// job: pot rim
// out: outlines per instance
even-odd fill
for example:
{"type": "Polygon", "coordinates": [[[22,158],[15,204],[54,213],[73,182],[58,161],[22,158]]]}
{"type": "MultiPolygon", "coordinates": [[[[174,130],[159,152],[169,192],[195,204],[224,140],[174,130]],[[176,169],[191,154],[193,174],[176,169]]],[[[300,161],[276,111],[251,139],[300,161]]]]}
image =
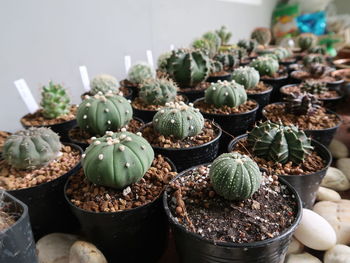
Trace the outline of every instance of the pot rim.
{"type": "MultiPolygon", "coordinates": [[[[260,95],[264,95],[268,93],[271,93],[273,90],[273,86],[270,84],[264,83],[265,86],[269,87],[269,89],[258,93],[255,93],[251,94],[247,93],[248,98],[250,97],[248,96],[260,95]]],[[[245,89],[246,91],[250,89],[245,89]]]]}
{"type": "MultiPolygon", "coordinates": [[[[344,95],[341,91],[337,90],[335,90],[339,95],[340,96],[329,98],[318,98],[318,100],[323,101],[332,101],[341,99],[345,96],[344,95]]],[[[280,93],[285,94],[283,95],[288,95],[291,93],[286,93],[285,90],[286,88],[294,86],[298,86],[302,83],[294,83],[292,84],[288,84],[281,87],[280,88],[280,93]]]]}
{"type": "Polygon", "coordinates": [[[26,125],[24,124],[22,119],[29,114],[31,113],[29,113],[25,114],[25,115],[21,117],[20,122],[22,126],[26,129],[30,128],[31,127],[40,128],[38,127],[43,127],[48,128],[61,126],[62,124],[62,126],[67,124],[71,124],[75,122],[76,122],[76,116],[74,119],[62,122],[49,125],[26,125]]]}
{"type": "MultiPolygon", "coordinates": [[[[295,70],[290,73],[291,78],[296,79],[294,80],[305,81],[305,79],[299,78],[294,76],[299,72],[306,72],[302,70],[295,70]]],[[[331,82],[324,82],[331,85],[339,85],[343,83],[344,81],[345,80],[341,78],[341,79],[331,82]]],[[[332,75],[332,72],[336,71],[334,70],[329,73],[332,75]]]]}

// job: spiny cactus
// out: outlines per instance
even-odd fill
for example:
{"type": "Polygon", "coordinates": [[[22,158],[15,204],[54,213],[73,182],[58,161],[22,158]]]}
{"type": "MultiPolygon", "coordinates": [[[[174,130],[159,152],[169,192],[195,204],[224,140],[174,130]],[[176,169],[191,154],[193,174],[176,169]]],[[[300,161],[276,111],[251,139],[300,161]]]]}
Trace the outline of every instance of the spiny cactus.
{"type": "Polygon", "coordinates": [[[315,113],[321,106],[321,102],[313,95],[309,93],[290,93],[292,94],[288,94],[285,100],[285,111],[292,114],[297,115],[311,115],[315,113]]]}
{"type": "Polygon", "coordinates": [[[243,86],[237,83],[233,80],[234,81],[219,81],[215,83],[211,83],[211,84],[205,91],[205,102],[213,105],[218,108],[223,107],[221,106],[237,107],[247,101],[247,95],[245,90],[243,86]]]}
{"type": "Polygon", "coordinates": [[[210,74],[212,74],[220,72],[224,70],[223,64],[219,61],[215,60],[210,60],[210,74]]]}
{"type": "Polygon", "coordinates": [[[156,113],[152,121],[154,129],[164,136],[173,136],[179,139],[184,139],[188,137],[195,136],[201,132],[204,126],[204,119],[202,115],[198,109],[194,108],[192,104],[187,105],[182,102],[178,103],[167,103],[165,108],[163,108],[156,113]]]}
{"type": "Polygon", "coordinates": [[[306,67],[312,64],[317,63],[321,63],[321,64],[325,63],[325,59],[322,55],[318,54],[311,54],[304,56],[303,61],[304,66],[306,66],[306,67]]]}
{"type": "Polygon", "coordinates": [[[194,87],[198,84],[206,79],[209,73],[210,67],[210,61],[207,55],[206,55],[201,51],[197,50],[179,49],[173,51],[171,56],[167,62],[167,71],[171,78],[178,84],[180,88],[185,88],[194,87]]]}
{"type": "Polygon", "coordinates": [[[77,114],[77,122],[80,128],[88,132],[92,135],[98,135],[103,136],[106,131],[115,131],[119,129],[128,124],[132,117],[133,113],[132,108],[130,104],[124,97],[110,93],[103,95],[100,93],[92,97],[87,97],[79,106],[77,114]]]}
{"type": "Polygon", "coordinates": [[[252,131],[248,133],[247,140],[255,156],[262,158],[266,160],[284,164],[290,161],[294,164],[299,164],[305,160],[306,156],[310,154],[313,148],[311,145],[311,139],[307,137],[303,131],[294,126],[284,126],[281,124],[277,124],[267,121],[254,127],[252,131]]]}
{"type": "Polygon", "coordinates": [[[166,52],[164,53],[163,53],[159,56],[157,60],[157,64],[158,70],[163,71],[161,72],[166,72],[167,61],[170,57],[171,56],[171,52],[166,52]]]}
{"type": "Polygon", "coordinates": [[[148,79],[154,78],[155,76],[155,74],[153,70],[148,64],[144,63],[140,63],[132,66],[130,68],[128,72],[128,80],[133,83],[137,84],[141,84],[143,82],[148,79]]]}
{"type": "Polygon", "coordinates": [[[260,45],[264,45],[265,46],[269,44],[271,40],[271,32],[269,28],[259,27],[257,28],[255,28],[251,34],[251,39],[255,39],[260,45]]]}
{"type": "Polygon", "coordinates": [[[138,135],[128,132],[122,129],[123,131],[118,133],[106,132],[106,135],[100,138],[95,139],[86,150],[83,155],[82,164],[86,178],[91,182],[98,185],[119,189],[121,189],[136,182],[143,177],[150,167],[154,158],[154,152],[150,144],[138,132],[138,135]]]}
{"type": "Polygon", "coordinates": [[[313,81],[306,81],[299,85],[301,91],[304,92],[314,94],[321,94],[328,91],[328,89],[327,84],[323,82],[313,81]]]}
{"type": "Polygon", "coordinates": [[[305,51],[316,45],[318,40],[317,36],[311,33],[303,33],[298,36],[297,41],[298,46],[300,47],[302,51],[305,51]]]}
{"type": "Polygon", "coordinates": [[[283,47],[279,47],[274,50],[274,53],[277,57],[279,61],[287,58],[291,56],[292,54],[289,50],[283,47]]]}
{"type": "Polygon", "coordinates": [[[15,133],[8,137],[4,144],[3,151],[3,157],[13,168],[28,170],[42,167],[52,161],[59,156],[60,150],[62,146],[59,139],[59,136],[50,129],[42,127],[38,128],[32,127],[26,130],[22,130],[15,133]]]}
{"type": "Polygon", "coordinates": [[[238,66],[240,62],[240,58],[232,53],[228,52],[221,52],[215,56],[214,59],[215,60],[221,62],[224,68],[231,69],[238,66]]]}
{"type": "Polygon", "coordinates": [[[100,92],[103,94],[105,94],[109,92],[116,93],[118,93],[119,89],[119,84],[118,80],[114,77],[110,75],[106,74],[101,74],[94,77],[91,82],[91,89],[90,93],[93,95],[95,95],[99,93],[100,92]]]}
{"type": "Polygon", "coordinates": [[[202,35],[202,39],[206,40],[208,42],[210,49],[208,50],[209,54],[209,57],[212,58],[217,54],[222,43],[220,37],[215,33],[210,31],[202,35]]]}
{"type": "Polygon", "coordinates": [[[139,96],[141,100],[145,103],[149,105],[165,105],[165,103],[170,102],[175,100],[177,92],[177,87],[173,81],[163,78],[159,79],[157,79],[149,80],[142,84],[140,88],[139,96]]]}
{"type": "Polygon", "coordinates": [[[44,86],[42,89],[42,94],[41,92],[42,98],[41,103],[43,116],[48,119],[53,119],[58,117],[69,113],[70,111],[70,99],[65,89],[59,84],[55,84],[51,81],[50,81],[48,86],[44,86]]]}
{"type": "Polygon", "coordinates": [[[319,46],[316,46],[309,48],[308,52],[312,54],[317,54],[326,55],[327,51],[325,47],[326,46],[322,46],[318,45],[319,46]]]}
{"type": "Polygon", "coordinates": [[[241,39],[243,40],[239,40],[237,44],[238,47],[243,48],[246,50],[249,55],[257,48],[258,44],[256,40],[254,39],[241,39]]]}
{"type": "Polygon", "coordinates": [[[232,79],[234,80],[245,87],[245,89],[252,89],[258,85],[260,79],[260,75],[258,71],[255,69],[251,67],[247,66],[244,67],[240,67],[234,70],[234,71],[232,75],[232,79]]]}
{"type": "Polygon", "coordinates": [[[309,73],[311,77],[316,78],[320,78],[326,74],[328,70],[327,66],[323,64],[317,63],[313,63],[309,65],[308,64],[307,70],[309,73]]]}
{"type": "Polygon", "coordinates": [[[250,65],[252,67],[256,69],[260,74],[260,76],[269,75],[267,76],[272,76],[277,72],[279,68],[279,64],[278,61],[270,57],[264,56],[260,57],[259,57],[251,62],[250,65]]]}
{"type": "Polygon", "coordinates": [[[249,198],[259,189],[262,179],[262,175],[256,162],[255,162],[250,158],[237,152],[230,153],[225,153],[216,158],[211,165],[209,172],[209,176],[215,192],[226,199],[231,200],[243,200],[249,198]]]}
{"type": "Polygon", "coordinates": [[[230,32],[228,32],[227,27],[223,25],[220,29],[215,31],[216,34],[220,37],[221,41],[221,45],[227,45],[232,36],[232,33],[230,32]]]}

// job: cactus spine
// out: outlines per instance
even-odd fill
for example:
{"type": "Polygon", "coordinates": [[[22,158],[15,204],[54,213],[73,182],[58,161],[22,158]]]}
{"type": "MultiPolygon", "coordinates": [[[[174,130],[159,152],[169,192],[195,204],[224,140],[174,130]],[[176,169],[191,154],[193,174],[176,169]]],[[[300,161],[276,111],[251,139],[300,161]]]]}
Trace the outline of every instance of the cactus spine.
{"type": "Polygon", "coordinates": [[[43,116],[48,119],[53,119],[58,117],[64,115],[68,114],[70,111],[70,99],[65,89],[59,84],[55,84],[51,81],[50,81],[48,86],[44,86],[42,89],[42,94],[41,92],[42,98],[41,103],[43,116]]]}
{"type": "Polygon", "coordinates": [[[139,96],[143,102],[149,105],[165,105],[165,103],[170,102],[175,100],[177,92],[177,87],[173,81],[163,78],[159,79],[155,79],[147,81],[143,84],[141,85],[140,89],[139,96]]]}
{"type": "Polygon", "coordinates": [[[118,80],[114,77],[110,75],[106,74],[101,74],[94,77],[91,82],[91,89],[90,93],[93,95],[95,95],[99,93],[100,92],[103,94],[105,94],[109,92],[116,93],[118,93],[119,89],[119,85],[118,80]]]}
{"type": "Polygon", "coordinates": [[[251,67],[247,66],[243,67],[236,68],[232,75],[232,79],[234,80],[245,87],[245,89],[253,89],[259,83],[260,77],[259,72],[255,69],[251,67]]]}

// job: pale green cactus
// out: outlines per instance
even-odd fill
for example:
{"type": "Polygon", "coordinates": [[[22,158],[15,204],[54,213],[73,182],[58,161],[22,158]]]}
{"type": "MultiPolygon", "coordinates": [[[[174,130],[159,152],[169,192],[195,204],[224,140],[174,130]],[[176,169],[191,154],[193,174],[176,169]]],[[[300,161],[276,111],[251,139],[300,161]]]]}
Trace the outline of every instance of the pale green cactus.
{"type": "Polygon", "coordinates": [[[145,103],[149,105],[165,105],[165,103],[170,102],[175,100],[177,92],[177,87],[175,83],[171,80],[166,79],[164,78],[160,78],[162,79],[157,79],[149,80],[142,84],[140,88],[139,96],[141,100],[145,103]]]}
{"type": "Polygon", "coordinates": [[[131,67],[130,68],[128,72],[128,80],[133,83],[138,84],[140,84],[149,79],[151,79],[155,77],[155,73],[153,69],[148,64],[144,63],[140,63],[136,64],[131,67]]]}
{"type": "Polygon", "coordinates": [[[163,53],[158,57],[157,62],[158,70],[163,71],[161,72],[166,72],[167,62],[167,61],[170,57],[171,56],[171,52],[166,52],[164,53],[163,53]]]}
{"type": "Polygon", "coordinates": [[[259,72],[260,76],[265,76],[263,75],[272,76],[278,71],[279,67],[279,64],[277,60],[271,57],[267,56],[261,56],[263,57],[259,57],[251,62],[250,65],[250,66],[254,68],[259,72]]]}
{"type": "Polygon", "coordinates": [[[101,74],[94,77],[91,82],[91,88],[90,93],[93,95],[95,95],[99,93],[100,92],[103,94],[105,94],[109,92],[116,93],[120,92],[119,91],[119,84],[118,80],[114,77],[110,75],[106,74],[101,74]]]}
{"type": "Polygon", "coordinates": [[[269,28],[259,27],[257,28],[255,28],[251,34],[251,39],[255,39],[260,45],[264,45],[265,46],[269,44],[271,40],[272,36],[271,35],[271,31],[269,28]]]}
{"type": "Polygon", "coordinates": [[[70,103],[70,99],[65,89],[59,84],[55,84],[51,81],[50,81],[48,86],[44,86],[42,89],[42,94],[41,92],[42,98],[41,103],[43,116],[48,119],[53,119],[69,113],[71,107],[70,103]]]}
{"type": "Polygon", "coordinates": [[[219,37],[221,40],[221,45],[227,45],[229,42],[232,36],[232,33],[230,32],[228,32],[227,27],[223,25],[220,29],[215,31],[215,32],[219,37]]]}
{"type": "Polygon", "coordinates": [[[256,87],[259,82],[260,78],[260,76],[259,72],[255,69],[251,67],[247,66],[243,67],[240,67],[234,70],[233,74],[232,75],[232,79],[234,80],[245,87],[245,89],[252,89],[256,87]]]}

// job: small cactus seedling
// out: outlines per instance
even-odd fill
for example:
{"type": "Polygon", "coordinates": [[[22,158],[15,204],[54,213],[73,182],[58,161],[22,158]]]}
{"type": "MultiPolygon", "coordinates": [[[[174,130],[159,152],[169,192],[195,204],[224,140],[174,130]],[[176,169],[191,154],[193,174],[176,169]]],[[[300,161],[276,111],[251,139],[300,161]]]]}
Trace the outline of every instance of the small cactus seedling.
{"type": "Polygon", "coordinates": [[[297,115],[311,115],[315,113],[320,107],[321,103],[317,99],[315,96],[309,93],[290,93],[286,98],[285,107],[285,111],[292,114],[297,115]]]}
{"type": "Polygon", "coordinates": [[[232,69],[238,66],[240,62],[240,61],[239,57],[230,52],[219,52],[214,58],[214,60],[221,62],[224,68],[231,69],[232,69]]]}
{"type": "Polygon", "coordinates": [[[237,46],[246,50],[249,55],[257,48],[258,44],[258,42],[254,39],[243,39],[238,41],[237,46]]]}
{"type": "Polygon", "coordinates": [[[95,95],[99,93],[100,92],[103,94],[105,94],[109,92],[116,93],[120,92],[119,91],[119,85],[118,80],[114,77],[110,75],[106,74],[100,74],[93,78],[91,82],[91,89],[90,93],[93,95],[95,95]]]}
{"type": "Polygon", "coordinates": [[[22,130],[15,133],[8,137],[4,144],[3,151],[3,157],[11,166],[17,169],[29,170],[42,167],[52,161],[60,155],[60,150],[62,146],[59,139],[59,136],[50,129],[42,127],[37,129],[33,127],[26,130],[22,130]]]}
{"type": "Polygon", "coordinates": [[[311,54],[315,54],[326,55],[327,51],[325,46],[321,46],[319,45],[317,46],[312,47],[307,51],[311,54]]]}
{"type": "Polygon", "coordinates": [[[278,71],[279,67],[279,64],[277,60],[271,57],[265,56],[261,56],[263,57],[259,57],[251,62],[250,65],[250,66],[254,68],[259,72],[260,76],[265,76],[263,75],[272,76],[278,71]]]}
{"type": "Polygon", "coordinates": [[[299,164],[305,160],[306,156],[310,154],[313,148],[311,145],[311,139],[307,137],[303,131],[294,126],[285,126],[281,124],[271,123],[269,120],[254,127],[252,131],[248,133],[247,141],[255,155],[266,160],[284,164],[284,163],[291,162],[294,164],[299,164]]]}
{"type": "Polygon", "coordinates": [[[130,67],[129,71],[128,72],[128,80],[131,82],[136,84],[140,84],[149,79],[151,79],[155,77],[155,73],[152,68],[148,64],[144,63],[139,63],[130,67]]]}
{"type": "Polygon", "coordinates": [[[123,129],[120,133],[106,132],[105,136],[95,139],[86,150],[83,155],[82,164],[86,178],[91,182],[98,185],[105,186],[117,189],[121,189],[136,182],[143,177],[150,167],[154,158],[154,151],[148,142],[138,132],[138,135],[128,132],[123,129]]]}
{"type": "Polygon", "coordinates": [[[170,57],[171,56],[171,52],[166,52],[162,54],[158,57],[157,62],[158,70],[164,72],[166,72],[167,61],[170,57]]]}
{"type": "Polygon", "coordinates": [[[232,33],[230,32],[228,32],[227,27],[223,25],[220,29],[215,31],[215,32],[219,37],[221,40],[221,45],[227,45],[229,42],[232,36],[232,33]]]}
{"type": "Polygon", "coordinates": [[[301,48],[301,51],[305,51],[313,47],[317,44],[318,39],[317,36],[311,33],[303,33],[298,36],[297,41],[298,46],[301,48]]]}
{"type": "Polygon", "coordinates": [[[139,96],[143,102],[149,105],[165,105],[165,103],[170,102],[175,100],[177,92],[177,87],[173,81],[163,78],[159,79],[157,79],[149,80],[142,84],[140,88],[139,96]]]}
{"type": "Polygon", "coordinates": [[[99,93],[92,97],[87,97],[79,106],[77,114],[77,122],[80,128],[88,132],[93,135],[98,135],[103,136],[106,131],[115,131],[119,129],[128,124],[132,117],[133,113],[132,108],[129,102],[123,97],[115,94],[109,93],[105,94],[99,93]]]}
{"type": "Polygon", "coordinates": [[[310,93],[315,95],[316,94],[321,94],[328,91],[328,88],[326,83],[325,82],[313,81],[307,81],[299,85],[301,92],[303,92],[310,93]]]}
{"type": "Polygon", "coordinates": [[[220,72],[224,70],[223,64],[219,61],[215,60],[210,60],[210,75],[216,73],[220,72]]]}
{"type": "Polygon", "coordinates": [[[48,86],[44,86],[42,89],[42,94],[41,92],[42,98],[41,103],[43,116],[48,119],[53,119],[58,117],[64,115],[68,114],[70,111],[70,99],[66,91],[61,85],[57,84],[55,84],[51,81],[50,81],[48,86]]]}
{"type": "Polygon", "coordinates": [[[232,79],[234,80],[245,87],[245,89],[253,89],[258,84],[260,79],[260,75],[258,71],[255,69],[251,67],[247,66],[243,67],[240,67],[234,70],[233,74],[232,75],[232,79]]]}
{"type": "Polygon", "coordinates": [[[265,46],[269,44],[271,40],[271,32],[269,28],[259,27],[257,28],[255,28],[251,34],[251,39],[255,39],[260,45],[264,45],[265,46]]]}
{"type": "Polygon", "coordinates": [[[209,172],[209,176],[214,189],[216,193],[228,200],[243,200],[249,198],[259,189],[262,179],[262,175],[256,162],[255,162],[250,158],[237,152],[230,153],[225,153],[216,158],[211,165],[209,172]]]}
{"type": "Polygon", "coordinates": [[[232,107],[237,107],[247,101],[247,95],[245,90],[243,86],[237,83],[233,80],[234,81],[219,81],[210,85],[205,92],[205,102],[213,105],[218,108],[225,106],[232,107]]]}
{"type": "Polygon", "coordinates": [[[156,131],[165,136],[173,136],[179,139],[184,139],[188,137],[195,136],[201,132],[204,126],[204,119],[202,115],[197,108],[193,108],[193,104],[187,105],[182,102],[178,103],[171,103],[167,103],[165,108],[163,108],[156,113],[153,119],[153,126],[156,131]]]}
{"type": "Polygon", "coordinates": [[[310,54],[305,56],[304,55],[303,62],[304,66],[306,66],[306,67],[310,65],[315,63],[319,63],[321,64],[325,63],[325,61],[324,56],[323,56],[319,54],[310,54]]]}
{"type": "Polygon", "coordinates": [[[318,63],[312,63],[314,64],[310,64],[307,68],[307,72],[308,71],[311,77],[316,78],[320,78],[327,74],[328,69],[326,65],[318,63]]]}

